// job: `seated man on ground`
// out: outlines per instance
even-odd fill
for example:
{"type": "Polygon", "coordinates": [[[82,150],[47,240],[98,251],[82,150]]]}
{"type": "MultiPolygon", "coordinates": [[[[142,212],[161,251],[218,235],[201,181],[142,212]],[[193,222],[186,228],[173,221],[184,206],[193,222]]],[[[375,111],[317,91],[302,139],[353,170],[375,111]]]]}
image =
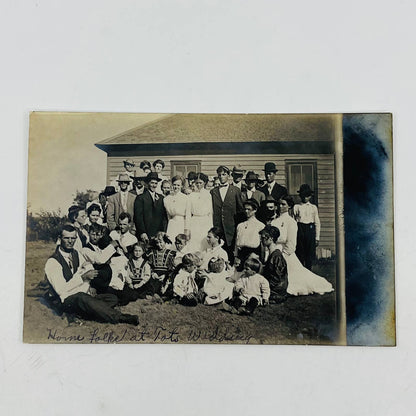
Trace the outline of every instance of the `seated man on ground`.
{"type": "Polygon", "coordinates": [[[131,254],[134,244],[136,244],[138,240],[130,231],[132,223],[132,218],[130,214],[122,211],[118,219],[118,227],[110,233],[110,239],[118,241],[119,247],[117,250],[118,254],[128,256],[131,254]]]}
{"type": "Polygon", "coordinates": [[[90,242],[88,246],[83,249],[82,253],[85,259],[90,262],[99,273],[98,277],[91,282],[91,286],[95,288],[98,293],[111,293],[116,295],[119,300],[119,305],[125,305],[138,299],[139,295],[128,286],[128,260],[120,246],[119,240],[112,240],[103,234],[103,227],[96,224],[90,231],[90,242]],[[117,253],[120,251],[122,254],[117,253]]]}
{"type": "Polygon", "coordinates": [[[111,294],[96,294],[96,292],[91,286],[91,281],[98,276],[98,271],[93,269],[92,265],[88,262],[81,264],[83,260],[82,256],[74,247],[77,236],[76,229],[70,225],[64,225],[60,237],[60,245],[58,245],[55,252],[47,261],[45,265],[45,271],[46,277],[51,286],[51,294],[60,305],[63,311],[74,314],[84,319],[112,323],[125,323],[138,325],[139,320],[137,315],[124,314],[119,311],[112,309],[118,304],[118,300],[116,296],[111,294]]]}

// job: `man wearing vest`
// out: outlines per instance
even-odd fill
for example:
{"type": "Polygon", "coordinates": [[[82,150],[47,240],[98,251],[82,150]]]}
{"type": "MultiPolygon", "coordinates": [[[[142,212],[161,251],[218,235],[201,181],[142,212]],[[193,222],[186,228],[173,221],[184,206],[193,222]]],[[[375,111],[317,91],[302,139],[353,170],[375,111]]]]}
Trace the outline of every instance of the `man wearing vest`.
{"type": "Polygon", "coordinates": [[[125,323],[138,325],[139,320],[137,315],[124,314],[119,311],[113,309],[118,303],[118,298],[112,294],[100,294],[95,296],[95,290],[91,287],[90,282],[98,276],[98,271],[93,269],[90,263],[80,265],[84,260],[81,254],[73,248],[77,237],[76,231],[74,227],[70,225],[65,225],[62,230],[60,238],[61,243],[57,247],[55,253],[46,261],[45,270],[46,277],[51,286],[53,294],[56,294],[62,304],[63,311],[75,314],[82,318],[101,322],[118,323],[125,323]]]}

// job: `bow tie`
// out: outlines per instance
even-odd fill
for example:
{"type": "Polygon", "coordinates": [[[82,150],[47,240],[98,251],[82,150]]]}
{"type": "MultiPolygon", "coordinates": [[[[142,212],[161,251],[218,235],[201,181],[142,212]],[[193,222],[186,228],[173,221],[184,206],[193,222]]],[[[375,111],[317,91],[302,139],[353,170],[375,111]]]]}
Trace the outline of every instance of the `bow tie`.
{"type": "Polygon", "coordinates": [[[219,187],[224,188],[222,187],[226,187],[229,185],[227,184],[220,184],[219,187]]]}

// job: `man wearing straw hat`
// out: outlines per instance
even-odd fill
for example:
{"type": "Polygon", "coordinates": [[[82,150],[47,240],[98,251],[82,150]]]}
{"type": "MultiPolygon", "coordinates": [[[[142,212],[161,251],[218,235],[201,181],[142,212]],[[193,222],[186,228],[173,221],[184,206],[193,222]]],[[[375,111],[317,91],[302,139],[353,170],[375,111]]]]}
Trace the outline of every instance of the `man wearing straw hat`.
{"type": "MultiPolygon", "coordinates": [[[[132,181],[128,175],[123,173],[118,176],[117,182],[120,190],[116,194],[112,195],[108,198],[107,215],[107,223],[110,230],[111,231],[115,229],[118,223],[119,216],[122,212],[126,212],[130,214],[131,218],[133,218],[134,212],[134,203],[136,196],[128,191],[128,187],[132,181]]],[[[131,232],[134,234],[134,225],[131,232]]]]}

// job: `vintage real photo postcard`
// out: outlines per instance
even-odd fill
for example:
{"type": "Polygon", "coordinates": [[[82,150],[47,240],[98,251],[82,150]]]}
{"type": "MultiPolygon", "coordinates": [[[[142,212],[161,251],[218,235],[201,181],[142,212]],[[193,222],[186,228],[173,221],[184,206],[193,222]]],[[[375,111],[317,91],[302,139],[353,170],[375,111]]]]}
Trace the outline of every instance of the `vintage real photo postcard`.
{"type": "Polygon", "coordinates": [[[359,345],[395,346],[395,323],[392,156],[392,114],[371,114],[155,114],[34,112],[30,114],[25,292],[24,299],[24,343],[196,343],[359,345]]]}

